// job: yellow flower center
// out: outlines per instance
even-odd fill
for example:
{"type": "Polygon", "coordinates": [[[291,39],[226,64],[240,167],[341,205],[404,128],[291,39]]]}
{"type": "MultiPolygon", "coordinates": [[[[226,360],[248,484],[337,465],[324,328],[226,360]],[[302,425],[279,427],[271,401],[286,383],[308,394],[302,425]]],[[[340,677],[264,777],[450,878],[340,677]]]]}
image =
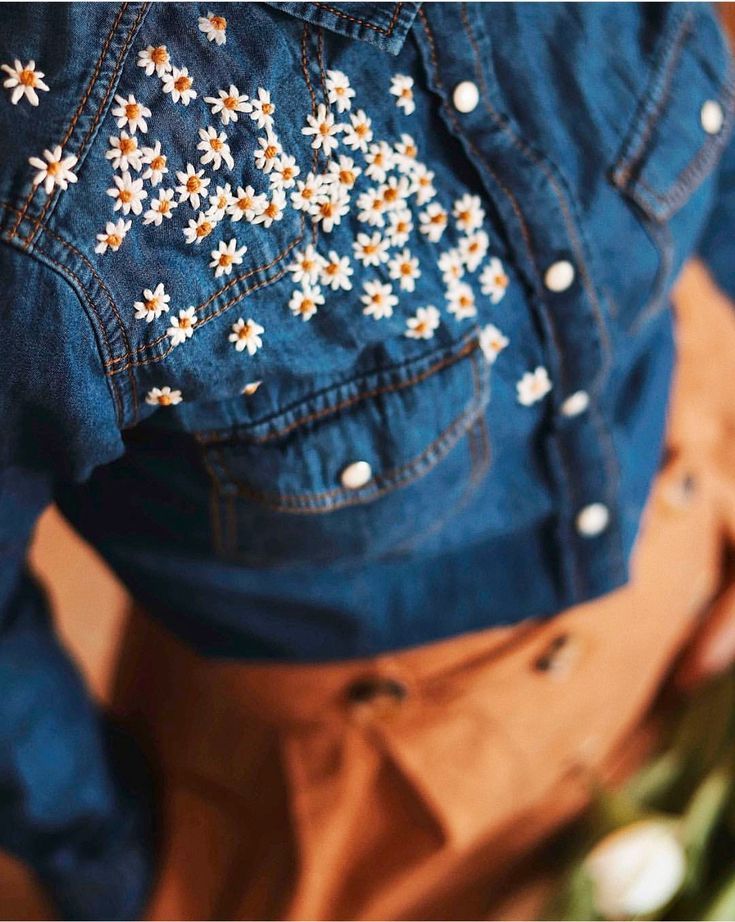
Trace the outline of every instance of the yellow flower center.
{"type": "Polygon", "coordinates": [[[179,328],[184,329],[189,329],[192,325],[191,320],[188,316],[184,316],[179,318],[178,323],[179,328]]]}
{"type": "Polygon", "coordinates": [[[248,209],[252,206],[253,201],[252,196],[243,196],[237,200],[237,207],[244,211],[248,209]]]}
{"type": "Polygon", "coordinates": [[[174,82],[174,87],[179,93],[183,92],[187,90],[191,87],[192,83],[192,79],[190,77],[182,75],[177,78],[174,82]]]}
{"type": "Polygon", "coordinates": [[[191,175],[187,180],[186,184],[186,188],[189,193],[194,193],[200,190],[201,186],[201,180],[195,175],[191,175]]]}
{"type": "Polygon", "coordinates": [[[272,219],[277,218],[280,212],[278,206],[274,202],[270,202],[267,206],[264,212],[266,216],[272,219]]]}
{"type": "Polygon", "coordinates": [[[443,212],[439,212],[431,216],[430,223],[437,225],[441,225],[446,223],[446,214],[443,212]]]}
{"type": "Polygon", "coordinates": [[[227,22],[226,18],[221,16],[217,15],[210,17],[210,22],[213,27],[218,30],[224,30],[227,26],[227,22]]]}
{"type": "Polygon", "coordinates": [[[133,196],[131,191],[128,189],[122,189],[119,193],[119,199],[122,203],[126,204],[132,201],[133,196]]]}
{"type": "Polygon", "coordinates": [[[328,200],[321,204],[319,211],[321,215],[326,218],[333,216],[334,212],[333,203],[328,200]]]}
{"type": "Polygon", "coordinates": [[[59,173],[60,165],[58,161],[51,161],[46,168],[46,172],[51,176],[55,176],[59,173]]]}
{"type": "Polygon", "coordinates": [[[232,265],[234,258],[232,254],[228,253],[221,253],[219,257],[219,265],[223,267],[227,267],[232,265]]]}
{"type": "Polygon", "coordinates": [[[264,148],[264,155],[265,159],[270,160],[275,158],[278,153],[278,149],[274,145],[270,144],[264,148]]]}
{"type": "Polygon", "coordinates": [[[196,236],[200,238],[207,236],[214,229],[211,223],[207,221],[203,221],[196,229],[196,236]]]}
{"type": "Polygon", "coordinates": [[[400,273],[404,276],[410,276],[413,274],[413,270],[411,264],[405,262],[400,264],[400,273]]]}
{"type": "Polygon", "coordinates": [[[346,170],[340,170],[339,175],[339,179],[342,184],[349,187],[353,186],[355,182],[355,175],[353,171],[345,169],[346,170]]]}
{"type": "Polygon", "coordinates": [[[263,114],[268,115],[272,114],[274,110],[273,104],[269,102],[264,102],[261,106],[261,110],[263,114]]]}
{"type": "Polygon", "coordinates": [[[151,52],[151,59],[155,64],[159,65],[167,62],[169,57],[166,46],[156,46],[151,52]]]}
{"type": "Polygon", "coordinates": [[[154,311],[158,306],[158,301],[156,298],[152,298],[145,301],[145,306],[148,311],[154,311]]]}
{"type": "Polygon", "coordinates": [[[210,145],[213,150],[217,151],[221,150],[223,146],[223,142],[218,139],[220,138],[215,137],[210,139],[210,145]]]}
{"type": "Polygon", "coordinates": [[[367,124],[363,122],[356,124],[354,130],[356,135],[361,138],[365,137],[369,129],[367,124]]]}
{"type": "Polygon", "coordinates": [[[335,263],[329,263],[325,268],[325,273],[329,276],[333,277],[338,274],[339,270],[339,265],[335,263]]]}
{"type": "Polygon", "coordinates": [[[121,153],[125,155],[129,154],[133,152],[137,149],[137,143],[134,138],[121,138],[119,144],[119,148],[121,153]]]}
{"type": "Polygon", "coordinates": [[[169,200],[162,200],[159,204],[158,209],[159,213],[164,214],[169,213],[170,209],[170,204],[169,200]]]}
{"type": "Polygon", "coordinates": [[[390,203],[395,202],[399,198],[399,194],[397,188],[392,186],[386,188],[384,192],[383,197],[384,201],[390,203]]]}
{"type": "Polygon", "coordinates": [[[157,171],[163,169],[166,163],[166,157],[163,155],[158,155],[152,159],[150,165],[152,170],[157,171]]]}
{"type": "Polygon", "coordinates": [[[35,87],[37,82],[36,74],[32,70],[24,69],[19,72],[18,78],[21,85],[29,87],[35,87]]]}
{"type": "Polygon", "coordinates": [[[331,130],[330,124],[326,122],[322,122],[319,126],[319,132],[323,137],[329,135],[331,130]]]}
{"type": "Polygon", "coordinates": [[[417,148],[413,145],[409,144],[405,146],[404,154],[406,157],[413,158],[417,155],[417,148]]]}
{"type": "Polygon", "coordinates": [[[171,395],[167,394],[161,394],[158,399],[158,404],[164,406],[168,406],[172,404],[172,400],[171,395]]]}
{"type": "Polygon", "coordinates": [[[139,118],[140,114],[140,108],[139,104],[135,103],[127,103],[124,110],[128,120],[134,120],[139,118]]]}
{"type": "Polygon", "coordinates": [[[294,174],[294,168],[290,166],[284,166],[281,171],[282,178],[287,181],[293,178],[294,174]]]}
{"type": "Polygon", "coordinates": [[[223,99],[223,107],[229,110],[233,110],[237,107],[238,102],[237,98],[232,96],[228,96],[223,99]]]}
{"type": "Polygon", "coordinates": [[[118,235],[113,233],[107,235],[106,241],[109,246],[113,248],[119,247],[122,242],[122,238],[118,235]]]}

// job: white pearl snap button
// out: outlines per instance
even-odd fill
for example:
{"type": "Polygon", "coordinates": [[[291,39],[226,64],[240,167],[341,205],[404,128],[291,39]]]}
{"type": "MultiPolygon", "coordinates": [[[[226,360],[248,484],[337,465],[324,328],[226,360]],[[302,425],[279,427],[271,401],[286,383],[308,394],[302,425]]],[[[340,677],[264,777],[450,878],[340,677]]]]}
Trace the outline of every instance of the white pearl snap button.
{"type": "Polygon", "coordinates": [[[604,531],[608,524],[610,516],[608,508],[603,503],[593,503],[583,508],[582,508],[577,517],[576,524],[578,533],[586,537],[593,537],[598,535],[604,531]]]}
{"type": "Polygon", "coordinates": [[[365,461],[356,461],[346,466],[343,470],[340,477],[342,485],[345,489],[355,490],[365,486],[370,480],[372,476],[372,469],[370,464],[365,461]]]}
{"type": "Polygon", "coordinates": [[[456,86],[453,92],[453,104],[457,111],[464,114],[472,112],[477,107],[479,100],[479,91],[477,85],[470,81],[463,81],[456,86]]]}
{"type": "Polygon", "coordinates": [[[562,414],[567,417],[574,417],[582,413],[588,408],[590,398],[586,391],[580,390],[572,394],[563,401],[560,409],[562,414]]]}
{"type": "Polygon", "coordinates": [[[724,113],[720,104],[714,100],[706,100],[702,106],[700,113],[700,119],[702,127],[706,133],[714,135],[720,132],[724,121],[724,113]]]}
{"type": "Polygon", "coordinates": [[[565,260],[561,260],[550,265],[546,271],[544,278],[545,287],[553,292],[562,292],[568,289],[572,284],[575,278],[575,270],[573,265],[569,262],[565,260]]]}

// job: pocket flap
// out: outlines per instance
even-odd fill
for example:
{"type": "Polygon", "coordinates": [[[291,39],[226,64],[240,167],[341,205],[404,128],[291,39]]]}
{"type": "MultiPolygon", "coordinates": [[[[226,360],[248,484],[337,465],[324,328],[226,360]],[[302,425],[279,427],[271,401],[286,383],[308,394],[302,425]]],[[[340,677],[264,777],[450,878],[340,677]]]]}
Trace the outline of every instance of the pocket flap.
{"type": "Polygon", "coordinates": [[[731,133],[735,100],[735,82],[728,44],[708,6],[704,10],[674,4],[650,82],[612,174],[613,183],[633,200],[653,219],[660,222],[668,220],[691,196],[714,168],[731,133]]]}

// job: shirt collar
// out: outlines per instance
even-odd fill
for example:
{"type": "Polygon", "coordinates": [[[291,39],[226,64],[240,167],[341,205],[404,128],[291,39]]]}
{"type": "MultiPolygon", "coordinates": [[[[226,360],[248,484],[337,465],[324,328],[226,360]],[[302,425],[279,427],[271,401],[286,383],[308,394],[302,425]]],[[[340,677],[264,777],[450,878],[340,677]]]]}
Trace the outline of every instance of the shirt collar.
{"type": "Polygon", "coordinates": [[[420,2],[371,3],[363,2],[271,2],[267,0],[268,5],[317,26],[323,27],[344,36],[367,42],[394,55],[399,53],[420,6],[420,2]]]}

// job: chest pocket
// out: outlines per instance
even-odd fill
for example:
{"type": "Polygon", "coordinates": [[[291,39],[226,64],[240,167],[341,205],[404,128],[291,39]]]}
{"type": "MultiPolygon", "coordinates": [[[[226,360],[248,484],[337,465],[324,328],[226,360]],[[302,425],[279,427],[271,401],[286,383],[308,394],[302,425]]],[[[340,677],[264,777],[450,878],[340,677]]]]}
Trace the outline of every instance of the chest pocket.
{"type": "Polygon", "coordinates": [[[310,399],[266,422],[248,429],[204,434],[199,437],[212,484],[212,529],[215,548],[226,558],[262,565],[325,563],[354,558],[376,558],[404,551],[438,531],[467,500],[488,467],[489,451],[484,412],[488,399],[488,368],[475,339],[454,353],[379,372],[310,399]]]}
{"type": "Polygon", "coordinates": [[[637,326],[668,302],[667,293],[684,260],[696,243],[709,210],[711,189],[706,181],[714,170],[732,131],[735,85],[732,63],[726,41],[710,9],[672,4],[670,18],[660,41],[657,59],[646,91],[633,118],[622,149],[611,171],[611,180],[638,212],[659,252],[659,267],[648,309],[637,320],[637,326]]]}

